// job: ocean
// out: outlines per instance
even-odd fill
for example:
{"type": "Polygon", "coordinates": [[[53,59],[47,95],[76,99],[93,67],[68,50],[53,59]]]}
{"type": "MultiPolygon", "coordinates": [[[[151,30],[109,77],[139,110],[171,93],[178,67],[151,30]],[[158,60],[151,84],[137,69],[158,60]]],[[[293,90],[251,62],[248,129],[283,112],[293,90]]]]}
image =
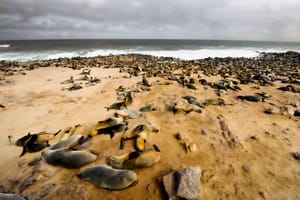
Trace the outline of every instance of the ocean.
{"type": "Polygon", "coordinates": [[[0,41],[0,60],[22,61],[52,59],[63,57],[87,57],[124,54],[129,54],[133,53],[178,58],[186,60],[199,59],[210,57],[254,57],[258,56],[260,52],[278,52],[293,51],[300,52],[300,43],[284,42],[241,41],[217,40],[132,40],[116,39],[112,40],[104,39],[99,40],[27,40],[5,41],[0,41]]]}

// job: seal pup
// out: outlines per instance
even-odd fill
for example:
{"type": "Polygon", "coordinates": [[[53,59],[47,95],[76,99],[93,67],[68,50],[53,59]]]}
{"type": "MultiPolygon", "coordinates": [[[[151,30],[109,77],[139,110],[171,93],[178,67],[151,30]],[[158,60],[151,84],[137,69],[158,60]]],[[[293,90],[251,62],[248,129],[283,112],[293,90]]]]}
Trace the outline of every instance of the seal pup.
{"type": "Polygon", "coordinates": [[[45,150],[42,154],[43,159],[49,164],[62,166],[68,168],[78,168],[90,163],[96,160],[97,156],[96,155],[86,151],[80,150],[78,150],[74,151],[69,149],[63,148],[59,149],[52,150],[50,149],[45,150]]]}
{"type": "Polygon", "coordinates": [[[153,148],[144,150],[145,151],[135,151],[130,153],[126,153],[118,156],[111,156],[109,159],[109,164],[113,167],[119,169],[128,169],[143,168],[150,167],[154,165],[159,161],[161,157],[161,153],[159,148],[155,145],[153,145],[153,148]]]}
{"type": "Polygon", "coordinates": [[[105,165],[96,165],[91,167],[90,167],[83,170],[79,173],[76,175],[81,179],[86,180],[98,187],[113,190],[120,190],[125,189],[137,183],[138,178],[136,173],[130,170],[126,170],[114,169],[112,167],[105,165]]]}
{"type": "Polygon", "coordinates": [[[123,149],[125,141],[131,139],[135,139],[135,148],[138,150],[144,150],[145,148],[145,144],[148,136],[151,132],[155,132],[155,133],[159,132],[159,128],[158,130],[156,127],[149,123],[145,124],[142,124],[138,125],[132,129],[129,130],[129,129],[124,132],[121,138],[120,145],[119,149],[123,149]]]}
{"type": "Polygon", "coordinates": [[[0,193],[0,199],[3,200],[24,200],[26,199],[21,196],[17,194],[5,193],[0,193]]]}

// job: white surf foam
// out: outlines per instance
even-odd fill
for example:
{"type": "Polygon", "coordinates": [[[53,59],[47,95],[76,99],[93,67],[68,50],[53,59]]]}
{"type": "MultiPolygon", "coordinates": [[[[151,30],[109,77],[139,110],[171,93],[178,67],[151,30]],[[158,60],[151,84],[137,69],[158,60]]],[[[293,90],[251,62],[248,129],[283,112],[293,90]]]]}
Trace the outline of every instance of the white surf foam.
{"type": "Polygon", "coordinates": [[[200,49],[192,50],[188,49],[174,50],[153,50],[131,49],[103,49],[93,50],[67,51],[55,51],[33,52],[6,52],[0,53],[0,60],[21,61],[37,60],[52,59],[78,57],[86,57],[105,56],[109,55],[132,54],[142,54],[155,56],[170,57],[186,60],[201,59],[210,57],[213,58],[217,57],[221,58],[228,57],[243,57],[250,58],[259,56],[259,52],[285,52],[289,50],[285,49],[271,49],[239,48],[208,48],[204,49],[200,49]]]}
{"type": "Polygon", "coordinates": [[[0,48],[6,48],[10,47],[10,44],[0,44],[0,48]]]}

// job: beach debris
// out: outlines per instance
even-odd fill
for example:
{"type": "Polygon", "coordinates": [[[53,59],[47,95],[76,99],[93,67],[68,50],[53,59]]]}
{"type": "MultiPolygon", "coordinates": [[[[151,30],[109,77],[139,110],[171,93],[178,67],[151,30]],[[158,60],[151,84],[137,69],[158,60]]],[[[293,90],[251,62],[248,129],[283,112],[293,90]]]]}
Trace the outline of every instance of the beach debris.
{"type": "Polygon", "coordinates": [[[163,177],[163,182],[164,188],[167,194],[169,199],[175,199],[180,198],[178,199],[196,200],[200,200],[201,198],[200,182],[201,174],[201,168],[199,167],[188,167],[171,173],[163,177]]]}
{"type": "Polygon", "coordinates": [[[185,134],[179,132],[175,134],[175,137],[183,147],[184,148],[186,153],[191,153],[197,151],[197,146],[195,142],[193,142],[193,140],[185,134]]]}
{"type": "Polygon", "coordinates": [[[83,170],[79,173],[76,175],[81,179],[86,180],[98,187],[113,190],[122,190],[134,185],[137,182],[138,178],[135,172],[131,171],[132,170],[115,169],[107,165],[94,165],[96,166],[89,167],[83,170]]]}
{"type": "Polygon", "coordinates": [[[2,104],[0,104],[0,108],[4,108],[3,109],[6,107],[2,104]]]}
{"type": "Polygon", "coordinates": [[[160,149],[155,145],[153,145],[153,148],[146,149],[142,151],[138,150],[130,153],[125,153],[121,155],[111,156],[109,159],[109,164],[113,167],[119,169],[130,169],[143,168],[150,167],[154,165],[160,161],[161,155],[160,149]]]}

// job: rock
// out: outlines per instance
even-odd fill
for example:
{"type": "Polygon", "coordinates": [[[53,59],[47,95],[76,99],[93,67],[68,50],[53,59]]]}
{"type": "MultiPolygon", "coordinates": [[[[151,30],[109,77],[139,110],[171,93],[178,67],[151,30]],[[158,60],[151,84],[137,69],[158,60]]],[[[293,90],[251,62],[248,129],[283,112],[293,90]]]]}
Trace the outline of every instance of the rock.
{"type": "Polygon", "coordinates": [[[191,167],[182,169],[179,170],[174,172],[163,177],[163,182],[166,193],[167,192],[169,199],[173,199],[180,198],[189,200],[191,199],[200,200],[201,198],[200,183],[201,171],[200,167],[191,167]]]}
{"type": "Polygon", "coordinates": [[[298,110],[297,110],[294,112],[294,116],[300,117],[300,111],[298,110]]]}
{"type": "Polygon", "coordinates": [[[293,158],[297,160],[300,160],[300,153],[298,152],[294,152],[292,153],[291,153],[293,158]]]}

